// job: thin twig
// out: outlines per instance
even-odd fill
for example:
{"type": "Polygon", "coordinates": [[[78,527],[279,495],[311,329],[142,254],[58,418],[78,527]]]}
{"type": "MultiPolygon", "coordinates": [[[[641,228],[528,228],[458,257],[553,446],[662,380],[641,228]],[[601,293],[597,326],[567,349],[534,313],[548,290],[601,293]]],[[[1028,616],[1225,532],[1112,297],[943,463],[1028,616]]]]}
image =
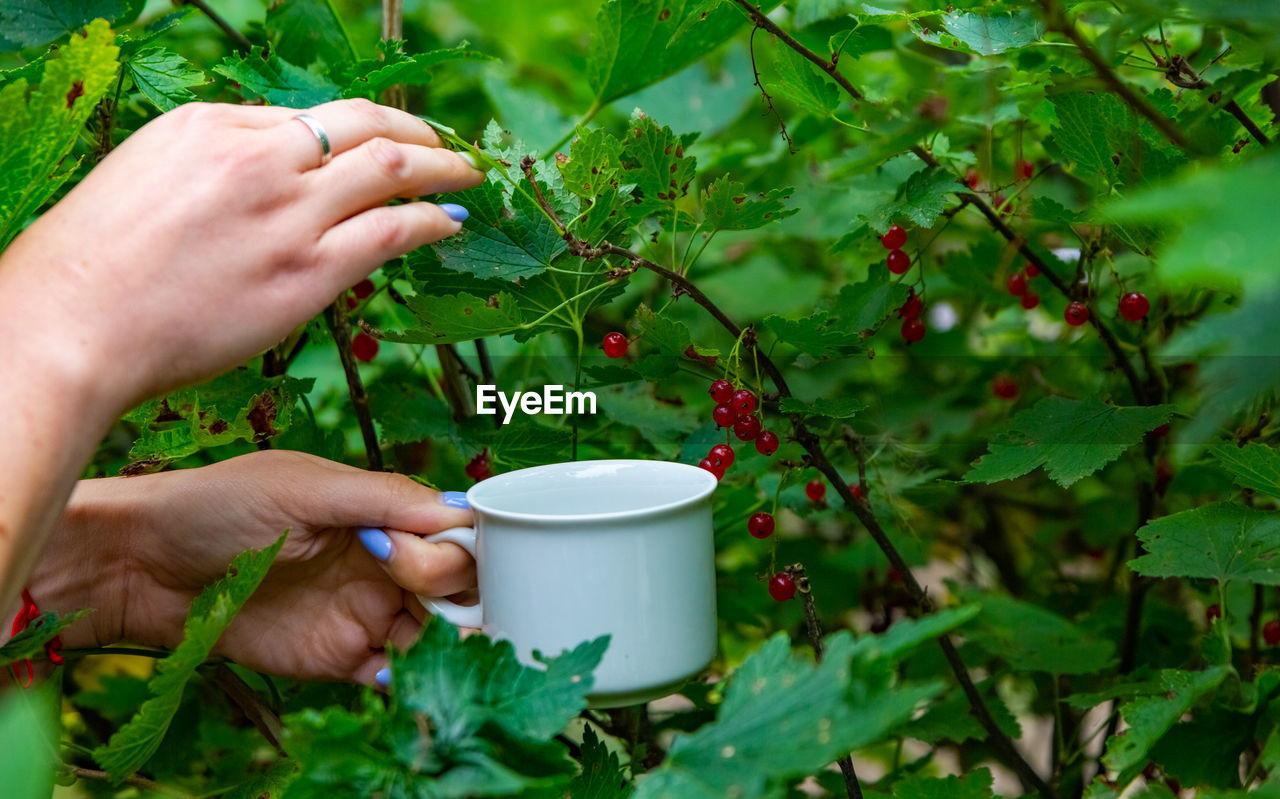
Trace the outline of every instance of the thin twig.
{"type": "MultiPolygon", "coordinates": [[[[1174,55],[1165,73],[1168,80],[1181,88],[1200,90],[1208,90],[1212,84],[1203,78],[1182,55],[1174,55]]],[[[1236,118],[1251,136],[1264,147],[1270,145],[1271,141],[1261,129],[1235,100],[1231,99],[1221,107],[1236,118]]],[[[1210,96],[1210,102],[1215,104],[1219,97],[1219,92],[1210,96]]]]}
{"type": "MultiPolygon", "coordinates": [[[[181,799],[196,799],[192,795],[135,774],[122,778],[121,783],[166,796],[177,797],[181,799]]],[[[110,776],[107,772],[68,764],[64,766],[67,772],[79,779],[88,779],[102,781],[112,781],[110,776]]]]}
{"type": "Polygon", "coordinates": [[[1113,68],[1081,33],[1077,27],[1070,21],[1055,0],[1041,0],[1041,5],[1044,9],[1047,27],[1060,33],[1073,43],[1084,59],[1089,62],[1100,80],[1135,112],[1144,117],[1169,141],[1184,151],[1189,150],[1190,144],[1185,133],[1171,120],[1158,111],[1147,99],[1140,95],[1121,79],[1113,68]]]}
{"type": "Polygon", "coordinates": [[[282,745],[283,725],[279,715],[256,694],[226,663],[214,667],[214,681],[240,709],[263,737],[282,757],[287,755],[282,745]]]}
{"type": "Polygon", "coordinates": [[[179,0],[180,4],[194,7],[204,14],[234,42],[238,50],[248,51],[253,47],[249,39],[212,9],[204,0],[179,0]]]}
{"type": "Polygon", "coordinates": [[[766,104],[765,116],[772,114],[779,125],[782,138],[786,141],[789,154],[795,155],[796,151],[790,135],[787,130],[785,122],[774,105],[772,97],[764,87],[761,81],[754,50],[754,44],[755,36],[760,28],[757,24],[752,29],[749,39],[749,53],[754,83],[766,104]]]}
{"type": "Polygon", "coordinates": [[[821,57],[800,43],[780,28],[758,7],[748,0],[732,0],[749,16],[756,26],[765,30],[802,56],[820,68],[854,99],[861,101],[865,96],[840,72],[835,62],[821,57]]]}
{"type": "Polygon", "coordinates": [[[345,299],[341,296],[325,310],[325,320],[336,344],[348,387],[348,391],[365,446],[369,467],[372,471],[383,471],[384,463],[373,422],[367,396],[351,346],[351,330],[345,307],[345,299]]]}
{"type": "MultiPolygon", "coordinates": [[[[793,579],[801,598],[805,621],[806,630],[817,662],[821,663],[824,653],[821,624],[812,594],[810,581],[802,563],[796,563],[784,569],[793,579]]],[[[863,799],[863,794],[852,761],[851,755],[847,754],[837,760],[845,782],[846,791],[849,799],[863,799]]]]}

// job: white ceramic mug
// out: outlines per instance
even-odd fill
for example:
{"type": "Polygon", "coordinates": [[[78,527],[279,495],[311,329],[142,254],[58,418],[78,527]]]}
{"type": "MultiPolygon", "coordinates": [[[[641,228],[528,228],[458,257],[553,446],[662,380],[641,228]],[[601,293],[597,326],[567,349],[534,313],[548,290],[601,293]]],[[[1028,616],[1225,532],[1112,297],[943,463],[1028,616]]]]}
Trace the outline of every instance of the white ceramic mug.
{"type": "Polygon", "coordinates": [[[477,483],[466,495],[476,517],[475,528],[455,528],[427,537],[427,541],[450,541],[465,547],[477,560],[480,604],[466,607],[441,598],[420,598],[429,611],[458,625],[481,628],[493,637],[511,641],[521,661],[532,664],[534,649],[549,657],[607,633],[611,641],[596,672],[590,703],[595,708],[639,703],[668,694],[708,665],[716,649],[715,581],[711,495],[718,481],[707,470],[679,463],[638,460],[602,460],[552,464],[502,474],[477,483]]]}

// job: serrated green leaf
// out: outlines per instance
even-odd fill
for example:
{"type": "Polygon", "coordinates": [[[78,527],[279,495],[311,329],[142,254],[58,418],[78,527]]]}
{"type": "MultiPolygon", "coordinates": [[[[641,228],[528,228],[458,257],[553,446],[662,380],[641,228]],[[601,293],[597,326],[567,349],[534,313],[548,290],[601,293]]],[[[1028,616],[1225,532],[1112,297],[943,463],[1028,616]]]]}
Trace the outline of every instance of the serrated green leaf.
{"type": "Polygon", "coordinates": [[[124,0],[0,0],[0,30],[3,30],[5,39],[25,47],[41,46],[70,33],[78,31],[93,20],[101,19],[108,23],[114,22],[128,12],[129,4],[124,0]]]}
{"type": "Polygon", "coordinates": [[[1137,573],[1154,577],[1188,577],[1213,579],[1221,582],[1240,580],[1269,585],[1280,585],[1280,571],[1277,567],[1277,559],[1280,555],[1280,513],[1249,508],[1230,502],[1218,502],[1154,520],[1140,529],[1138,535],[1146,549],[1146,554],[1129,562],[1129,566],[1137,573]]]}
{"type": "Polygon", "coordinates": [[[509,212],[504,202],[505,188],[499,178],[491,177],[479,187],[451,195],[450,200],[461,204],[471,212],[460,233],[433,246],[445,268],[468,273],[482,279],[501,279],[513,281],[542,273],[568,246],[547,218],[521,193],[511,198],[512,207],[509,212]]]}
{"type": "Polygon", "coordinates": [[[984,56],[995,55],[1009,50],[1027,46],[1040,40],[1044,31],[1044,25],[1032,12],[1022,9],[1005,14],[978,14],[953,9],[943,14],[940,19],[942,31],[927,30],[918,24],[912,24],[912,32],[923,41],[943,47],[957,49],[963,44],[971,51],[984,56]]]}
{"type": "Polygon", "coordinates": [[[717,720],[688,735],[678,735],[663,763],[637,785],[636,799],[663,796],[736,796],[745,799],[769,795],[782,779],[810,773],[827,765],[840,756],[877,740],[910,718],[919,703],[940,691],[937,685],[912,685],[888,686],[888,666],[878,665],[874,672],[864,672],[853,659],[853,640],[842,632],[826,638],[824,660],[818,666],[793,656],[786,635],[776,634],[744,661],[731,677],[717,720]]]}
{"type": "Polygon", "coordinates": [[[1237,485],[1275,497],[1280,497],[1280,454],[1274,448],[1255,442],[1242,447],[1230,444],[1217,445],[1211,449],[1212,455],[1231,473],[1237,485]]]}
{"type": "Polygon", "coordinates": [[[819,398],[811,402],[802,401],[794,397],[787,397],[780,400],[779,409],[785,413],[798,413],[809,415],[820,416],[838,420],[851,418],[868,406],[859,398],[847,397],[819,398]]]}
{"type": "Polygon", "coordinates": [[[862,0],[797,0],[794,18],[795,25],[800,28],[805,28],[819,21],[862,11],[862,0]]]}
{"type": "Polygon", "coordinates": [[[703,228],[712,232],[724,230],[737,231],[755,229],[798,213],[798,208],[787,209],[783,204],[795,191],[791,188],[772,189],[753,198],[748,194],[744,185],[733,181],[727,175],[716,180],[703,191],[703,228]]]}
{"type": "Polygon", "coordinates": [[[642,304],[633,315],[632,325],[644,343],[668,355],[683,356],[692,343],[692,334],[684,323],[656,313],[642,304]]]}
{"type": "Polygon", "coordinates": [[[224,631],[261,583],[288,535],[286,530],[275,543],[261,550],[248,550],[232,559],[226,576],[207,587],[193,600],[183,631],[183,640],[171,654],[157,663],[155,674],[147,684],[151,695],[131,721],[113,734],[107,744],[97,747],[92,756],[108,773],[113,782],[117,783],[144,766],[160,745],[179,706],[184,688],[199,666],[206,660],[224,631]]]}
{"type": "Polygon", "coordinates": [[[820,118],[830,117],[840,102],[840,89],[814,65],[790,48],[778,46],[775,57],[775,72],[768,85],[769,92],[820,118]]]}
{"type": "Polygon", "coordinates": [[[908,288],[885,269],[871,269],[866,281],[843,286],[837,296],[833,312],[841,321],[842,326],[848,331],[858,331],[874,329],[906,301],[909,294],[908,288]]]}
{"type": "Polygon", "coordinates": [[[601,128],[582,132],[571,142],[569,159],[557,164],[567,189],[585,198],[593,198],[602,194],[608,188],[618,188],[622,168],[621,164],[622,142],[601,128]]]}
{"type": "Polygon", "coordinates": [[[961,188],[952,174],[940,168],[925,168],[910,175],[902,186],[894,201],[863,217],[871,229],[882,234],[891,224],[904,218],[922,228],[932,227],[945,209],[952,195],[961,188]]]}
{"type": "Polygon", "coordinates": [[[42,656],[45,644],[51,640],[68,626],[89,614],[91,610],[81,610],[72,613],[60,615],[54,612],[44,612],[34,620],[29,622],[27,627],[12,638],[0,648],[0,667],[6,666],[17,661],[34,658],[42,656]]]}
{"type": "Polygon", "coordinates": [[[318,60],[333,68],[356,58],[342,21],[329,0],[273,0],[268,7],[265,20],[265,27],[274,52],[291,63],[306,66],[318,60]]]}
{"type": "MultiPolygon", "coordinates": [[[[1160,673],[1160,680],[1166,693],[1158,696],[1142,697],[1122,706],[1119,712],[1130,728],[1123,734],[1110,738],[1102,761],[1108,768],[1123,773],[1139,770],[1146,764],[1149,751],[1171,727],[1176,723],[1206,694],[1218,686],[1230,671],[1228,667],[1219,666],[1198,672],[1165,670],[1160,673]]],[[[1121,785],[1129,780],[1121,778],[1121,785]]]]}
{"type": "Polygon", "coordinates": [[[967,638],[994,656],[1004,659],[1015,671],[1034,671],[1060,675],[1092,674],[1105,669],[1114,657],[1114,645],[1109,641],[1095,639],[1063,617],[1047,609],[1001,595],[984,595],[975,598],[981,602],[982,611],[977,620],[968,628],[967,638]]]}
{"type": "Polygon", "coordinates": [[[322,73],[310,71],[287,61],[274,53],[269,55],[260,47],[254,46],[249,52],[237,57],[226,57],[213,71],[239,83],[246,96],[251,99],[260,98],[271,104],[295,108],[306,108],[341,98],[341,89],[322,73]]]}
{"type": "Polygon", "coordinates": [[[848,334],[843,327],[825,311],[816,311],[811,316],[798,319],[788,319],[774,315],[767,316],[762,322],[762,326],[781,341],[794,347],[804,353],[817,357],[831,357],[846,348],[857,346],[859,342],[856,337],[848,334]]]}
{"type": "MultiPolygon", "coordinates": [[[[643,88],[679,71],[712,50],[733,35],[745,23],[745,17],[728,4],[715,5],[697,0],[606,0],[597,16],[598,29],[587,57],[587,75],[598,105],[603,105],[643,88]]],[[[777,3],[765,3],[767,8],[777,3]]]]}
{"type": "Polygon", "coordinates": [[[1190,720],[1173,726],[1156,744],[1149,753],[1150,759],[1160,765],[1165,774],[1172,776],[1184,785],[1235,787],[1240,785],[1238,767],[1241,755],[1255,740],[1254,720],[1251,715],[1216,708],[1204,713],[1198,713],[1190,720]]]}
{"type": "Polygon", "coordinates": [[[1073,400],[1062,397],[1048,397],[1013,417],[1002,434],[989,445],[990,452],[978,460],[964,477],[964,481],[992,483],[1017,478],[1043,466],[1050,478],[1065,488],[1106,466],[1130,447],[1141,442],[1144,434],[1172,418],[1172,406],[1126,407],[1105,404],[1095,396],[1085,400],[1073,400]]]}
{"type": "Polygon", "coordinates": [[[513,332],[523,323],[523,317],[515,296],[503,291],[486,299],[465,294],[440,296],[428,295],[413,295],[407,298],[408,306],[420,320],[417,327],[398,332],[382,331],[383,338],[392,341],[421,344],[444,344],[470,340],[513,332]]]}
{"type": "Polygon", "coordinates": [[[570,782],[566,795],[578,799],[622,799],[629,795],[628,781],[616,753],[610,751],[607,746],[600,741],[593,728],[588,725],[584,730],[581,748],[581,773],[570,782]]]}
{"type": "Polygon", "coordinates": [[[182,104],[199,99],[188,88],[209,82],[207,76],[180,55],[160,46],[153,46],[140,51],[127,60],[126,68],[136,88],[162,112],[171,110],[182,104]]]}
{"type": "Polygon", "coordinates": [[[491,443],[494,461],[509,468],[519,468],[569,460],[572,443],[572,431],[568,428],[552,428],[543,426],[526,419],[517,419],[502,426],[491,443]]]}
{"type": "Polygon", "coordinates": [[[654,447],[660,451],[673,451],[698,424],[698,420],[689,409],[660,401],[654,396],[650,387],[621,386],[616,389],[597,392],[600,410],[606,417],[616,422],[636,429],[654,447]]]}
{"type": "Polygon", "coordinates": [[[26,79],[17,79],[0,88],[0,250],[6,248],[32,215],[53,195],[72,174],[72,170],[61,167],[97,103],[113,85],[119,65],[114,33],[105,21],[96,20],[89,24],[82,35],[73,36],[53,57],[46,60],[39,88],[29,95],[26,79]]]}
{"type": "Polygon", "coordinates": [[[646,116],[638,113],[631,116],[628,134],[624,135],[621,162],[623,169],[623,183],[634,184],[633,196],[637,201],[624,204],[625,210],[636,220],[655,215],[668,222],[676,212],[677,201],[686,195],[696,172],[696,159],[685,154],[684,148],[694,140],[694,136],[676,136],[668,126],[661,126],[646,116]]]}
{"type": "Polygon", "coordinates": [[[433,395],[425,379],[410,376],[406,379],[381,379],[369,386],[370,410],[379,427],[383,442],[394,444],[446,438],[451,434],[454,425],[452,408],[443,400],[433,395]]]}
{"type": "Polygon", "coordinates": [[[221,799],[279,799],[284,796],[288,788],[299,776],[297,762],[285,759],[273,763],[266,772],[251,777],[222,795],[221,799]]]}
{"type": "Polygon", "coordinates": [[[897,799],[990,799],[993,795],[992,790],[993,778],[991,772],[986,768],[978,768],[960,777],[952,776],[933,778],[917,774],[898,781],[893,786],[893,796],[897,799]]]}
{"type": "Polygon", "coordinates": [[[368,69],[354,77],[342,94],[346,97],[366,97],[376,100],[383,91],[394,85],[425,85],[431,82],[436,67],[446,63],[458,61],[495,61],[493,57],[470,47],[466,41],[454,47],[435,50],[409,56],[390,64],[368,69]]]}

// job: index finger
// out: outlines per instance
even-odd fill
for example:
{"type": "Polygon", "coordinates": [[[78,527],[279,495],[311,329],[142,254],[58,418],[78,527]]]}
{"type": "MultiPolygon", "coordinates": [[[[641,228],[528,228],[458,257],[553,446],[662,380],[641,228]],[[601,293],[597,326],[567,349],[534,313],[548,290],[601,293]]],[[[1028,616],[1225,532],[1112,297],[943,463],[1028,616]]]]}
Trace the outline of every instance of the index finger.
{"type": "MultiPolygon", "coordinates": [[[[326,103],[298,113],[306,113],[320,122],[329,139],[331,156],[336,156],[373,138],[384,138],[403,143],[438,148],[442,146],[440,138],[429,124],[406,112],[363,99],[348,99],[326,103]]],[[[315,134],[306,126],[291,118],[276,126],[281,134],[296,142],[288,150],[296,155],[295,163],[300,168],[308,169],[321,165],[316,150],[315,134]]]]}

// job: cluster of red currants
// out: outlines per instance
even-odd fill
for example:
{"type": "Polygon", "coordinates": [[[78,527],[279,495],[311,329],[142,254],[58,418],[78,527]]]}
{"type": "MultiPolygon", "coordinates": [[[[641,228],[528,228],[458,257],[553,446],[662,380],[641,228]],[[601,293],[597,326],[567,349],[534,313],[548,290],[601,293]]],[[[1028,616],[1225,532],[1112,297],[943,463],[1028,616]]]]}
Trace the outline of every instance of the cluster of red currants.
{"type": "Polygon", "coordinates": [[[904,274],[910,269],[911,259],[902,248],[906,244],[907,232],[900,226],[895,224],[890,226],[887,232],[879,238],[882,246],[890,251],[887,257],[886,262],[889,271],[898,275],[904,274]]]}
{"type": "MultiPolygon", "coordinates": [[[[756,450],[764,456],[772,455],[779,447],[779,439],[773,431],[762,430],[762,423],[757,411],[757,398],[749,389],[735,389],[732,383],[722,377],[711,384],[709,392],[717,404],[712,413],[713,419],[719,428],[732,428],[735,436],[742,441],[754,441],[756,450]]],[[[727,444],[716,444],[698,465],[721,479],[736,457],[733,448],[727,444]]]]}
{"type": "Polygon", "coordinates": [[[925,336],[927,330],[923,322],[919,318],[924,309],[923,303],[920,297],[911,289],[908,298],[901,307],[897,309],[898,316],[903,320],[900,330],[903,339],[909,344],[921,341],[925,336]]]}
{"type": "Polygon", "coordinates": [[[1025,268],[1010,275],[1006,282],[1006,288],[1010,294],[1020,298],[1022,307],[1029,310],[1037,307],[1041,301],[1039,295],[1030,289],[1027,283],[1028,279],[1039,276],[1040,270],[1033,264],[1027,264],[1025,268]]]}
{"type": "Polygon", "coordinates": [[[489,454],[487,448],[471,460],[466,466],[464,470],[466,475],[470,478],[478,482],[487,479],[492,476],[489,459],[489,454]]]}

